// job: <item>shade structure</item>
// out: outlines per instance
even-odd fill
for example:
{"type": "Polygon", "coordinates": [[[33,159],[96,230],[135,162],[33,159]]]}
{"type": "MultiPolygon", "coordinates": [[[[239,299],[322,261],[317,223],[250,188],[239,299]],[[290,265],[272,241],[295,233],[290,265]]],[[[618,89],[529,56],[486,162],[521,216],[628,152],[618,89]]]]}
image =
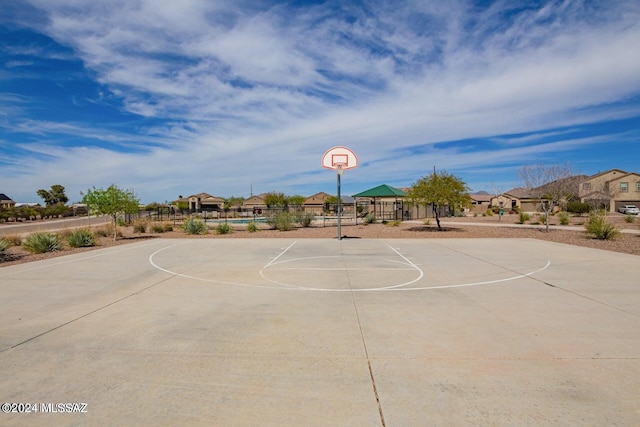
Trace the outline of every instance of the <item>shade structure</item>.
{"type": "Polygon", "coordinates": [[[379,186],[378,186],[354,195],[352,197],[368,197],[372,198],[389,197],[406,197],[409,195],[407,193],[397,188],[384,184],[379,186]]]}

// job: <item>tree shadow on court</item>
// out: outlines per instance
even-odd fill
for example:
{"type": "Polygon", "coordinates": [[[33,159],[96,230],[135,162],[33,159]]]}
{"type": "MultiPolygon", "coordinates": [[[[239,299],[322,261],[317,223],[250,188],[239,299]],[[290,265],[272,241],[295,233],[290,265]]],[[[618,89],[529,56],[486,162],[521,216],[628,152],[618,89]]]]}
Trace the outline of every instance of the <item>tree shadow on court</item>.
{"type": "Polygon", "coordinates": [[[445,232],[458,233],[464,233],[466,230],[460,228],[452,227],[443,227],[440,229],[436,226],[416,226],[408,228],[409,231],[427,233],[441,233],[445,232]]]}

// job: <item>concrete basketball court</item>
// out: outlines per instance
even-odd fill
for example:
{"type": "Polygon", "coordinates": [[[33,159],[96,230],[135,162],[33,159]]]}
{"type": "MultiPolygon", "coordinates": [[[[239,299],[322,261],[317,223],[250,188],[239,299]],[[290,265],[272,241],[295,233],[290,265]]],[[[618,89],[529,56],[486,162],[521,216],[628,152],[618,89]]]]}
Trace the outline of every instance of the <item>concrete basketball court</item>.
{"type": "Polygon", "coordinates": [[[0,403],[86,403],[85,413],[0,413],[0,425],[407,426],[640,425],[640,257],[528,239],[422,239],[400,240],[348,239],[156,239],[0,269],[0,403]]]}

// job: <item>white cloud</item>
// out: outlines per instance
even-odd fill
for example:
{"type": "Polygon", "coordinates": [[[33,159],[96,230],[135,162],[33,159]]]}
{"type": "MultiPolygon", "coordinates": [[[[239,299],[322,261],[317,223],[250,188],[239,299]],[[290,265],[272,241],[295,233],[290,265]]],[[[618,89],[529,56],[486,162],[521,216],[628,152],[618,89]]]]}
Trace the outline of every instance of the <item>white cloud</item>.
{"type": "MultiPolygon", "coordinates": [[[[373,4],[361,7],[335,2],[333,10],[319,5],[293,11],[282,6],[266,7],[232,2],[186,1],[117,1],[102,2],[34,0],[33,4],[47,12],[50,19],[42,30],[58,41],[73,48],[98,80],[123,100],[123,108],[136,114],[170,120],[168,125],[147,129],[148,135],[130,137],[132,144],[162,142],[143,153],[127,154],[87,147],[61,151],[48,147],[58,160],[38,162],[38,171],[49,181],[73,180],[72,165],[83,165],[87,176],[106,185],[117,180],[139,183],[155,182],[149,197],[180,192],[192,182],[194,190],[235,194],[259,181],[283,188],[311,188],[320,177],[310,173],[318,167],[320,155],[331,145],[350,145],[372,166],[351,173],[354,182],[365,183],[375,174],[389,180],[412,182],[435,164],[462,169],[482,168],[493,162],[521,162],[531,156],[579,148],[583,144],[605,143],[607,138],[542,144],[521,139],[518,145],[484,152],[480,147],[467,154],[433,147],[429,160],[412,155],[396,158],[384,158],[397,150],[444,141],[528,132],[638,115],[638,104],[605,109],[592,108],[640,95],[640,6],[635,2],[617,2],[605,10],[585,3],[549,1],[543,8],[516,13],[511,3],[497,3],[485,10],[475,9],[467,2],[409,2],[402,8],[373,4]],[[295,173],[302,177],[294,183],[285,177],[295,173]]],[[[91,135],[91,131],[78,124],[66,124],[73,135],[91,135]]]]}

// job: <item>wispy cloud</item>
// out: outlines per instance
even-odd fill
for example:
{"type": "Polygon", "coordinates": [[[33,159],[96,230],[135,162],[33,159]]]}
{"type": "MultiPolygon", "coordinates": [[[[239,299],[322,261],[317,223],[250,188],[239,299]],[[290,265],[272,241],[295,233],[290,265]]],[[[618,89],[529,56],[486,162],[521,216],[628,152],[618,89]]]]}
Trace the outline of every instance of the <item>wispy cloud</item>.
{"type": "MultiPolygon", "coordinates": [[[[73,189],[119,181],[140,187],[145,199],[166,199],[191,191],[206,191],[223,195],[245,193],[250,183],[264,191],[316,192],[333,181],[318,169],[319,157],[330,145],[347,144],[359,153],[364,166],[351,172],[351,185],[363,186],[388,181],[397,185],[408,185],[435,165],[473,175],[500,162],[504,172],[534,157],[547,158],[609,144],[619,138],[620,130],[603,128],[590,137],[571,137],[584,124],[640,117],[640,5],[632,0],[609,3],[559,1],[535,2],[496,2],[484,7],[471,2],[405,2],[402,7],[381,2],[337,2],[295,7],[282,3],[147,0],[91,2],[33,0],[29,3],[41,14],[31,22],[22,16],[21,23],[59,43],[57,50],[48,44],[7,47],[4,67],[10,69],[37,57],[67,57],[71,51],[97,87],[77,98],[115,114],[110,123],[38,117],[18,94],[5,86],[0,115],[12,113],[4,132],[19,134],[29,146],[14,162],[32,163],[27,151],[50,152],[51,156],[37,158],[37,172],[19,180],[3,175],[3,183],[26,192],[59,182],[73,189]],[[470,140],[475,143],[441,147],[440,142],[470,140]],[[87,169],[80,175],[67,172],[73,168],[87,169]],[[65,143],[64,134],[75,142],[65,143]]],[[[513,178],[505,173],[499,179],[511,182],[513,178]]]]}

